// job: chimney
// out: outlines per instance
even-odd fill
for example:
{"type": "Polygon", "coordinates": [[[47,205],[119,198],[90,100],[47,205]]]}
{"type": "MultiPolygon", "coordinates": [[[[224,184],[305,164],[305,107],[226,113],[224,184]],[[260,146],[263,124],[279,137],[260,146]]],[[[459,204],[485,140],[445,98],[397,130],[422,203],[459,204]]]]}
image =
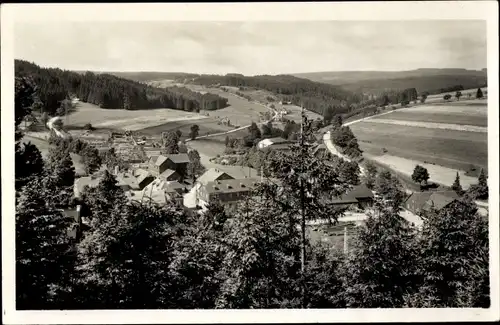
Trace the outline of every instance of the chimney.
{"type": "Polygon", "coordinates": [[[119,171],[119,166],[115,166],[114,169],[114,174],[117,175],[118,175],[119,171]]]}

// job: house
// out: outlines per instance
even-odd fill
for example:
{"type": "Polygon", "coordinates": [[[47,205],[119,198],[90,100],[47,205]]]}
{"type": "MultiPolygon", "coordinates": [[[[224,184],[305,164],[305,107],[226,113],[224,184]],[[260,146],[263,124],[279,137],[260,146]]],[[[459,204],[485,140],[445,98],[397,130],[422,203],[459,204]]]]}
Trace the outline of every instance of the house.
{"type": "Polygon", "coordinates": [[[158,204],[164,204],[174,199],[177,203],[182,204],[183,200],[183,196],[188,190],[187,185],[176,181],[166,181],[158,178],[150,184],[143,189],[142,194],[143,199],[150,199],[154,202],[158,204]]]}
{"type": "Polygon", "coordinates": [[[359,185],[355,186],[347,193],[334,200],[333,203],[335,205],[350,208],[366,209],[372,206],[374,198],[373,192],[364,184],[359,185]]]}
{"type": "Polygon", "coordinates": [[[198,205],[203,208],[204,208],[213,201],[217,201],[223,204],[228,205],[235,204],[239,201],[247,197],[260,181],[258,178],[247,178],[245,179],[230,179],[211,181],[201,185],[197,192],[198,205]]]}
{"type": "Polygon", "coordinates": [[[260,149],[274,145],[285,144],[293,143],[291,141],[280,137],[276,137],[274,138],[270,138],[264,139],[258,142],[257,147],[260,149]]]}
{"type": "Polygon", "coordinates": [[[404,203],[404,208],[414,214],[418,215],[424,212],[429,211],[433,208],[438,211],[449,205],[451,203],[459,198],[458,194],[454,191],[428,191],[424,192],[414,192],[408,197],[404,203]]]}
{"type": "Polygon", "coordinates": [[[166,170],[169,169],[177,171],[179,174],[183,175],[186,169],[189,162],[189,157],[185,152],[180,154],[175,154],[155,156],[151,156],[149,162],[149,171],[153,176],[157,177],[161,174],[166,170]]]}
{"type": "Polygon", "coordinates": [[[140,186],[139,185],[138,180],[133,174],[126,172],[124,173],[119,173],[116,175],[117,185],[118,186],[125,192],[130,191],[135,191],[140,190],[140,186]]]}
{"type": "Polygon", "coordinates": [[[152,175],[146,170],[139,168],[134,171],[133,174],[136,178],[136,180],[139,186],[140,191],[141,190],[143,189],[152,182],[155,180],[154,176],[152,175]]]}
{"type": "Polygon", "coordinates": [[[161,173],[158,178],[164,181],[170,182],[173,181],[180,181],[182,177],[181,176],[179,173],[174,170],[170,169],[168,169],[161,173]]]}
{"type": "Polygon", "coordinates": [[[234,179],[236,177],[234,177],[223,171],[217,168],[211,168],[208,170],[196,180],[196,183],[199,183],[205,185],[209,182],[212,182],[220,180],[234,179]]]}
{"type": "Polygon", "coordinates": [[[240,179],[238,180],[255,179],[258,175],[258,171],[252,168],[239,166],[224,166],[223,169],[215,168],[211,168],[198,178],[189,192],[183,196],[184,206],[189,209],[193,209],[204,204],[200,203],[200,191],[207,186],[207,184],[220,181],[240,179]]]}

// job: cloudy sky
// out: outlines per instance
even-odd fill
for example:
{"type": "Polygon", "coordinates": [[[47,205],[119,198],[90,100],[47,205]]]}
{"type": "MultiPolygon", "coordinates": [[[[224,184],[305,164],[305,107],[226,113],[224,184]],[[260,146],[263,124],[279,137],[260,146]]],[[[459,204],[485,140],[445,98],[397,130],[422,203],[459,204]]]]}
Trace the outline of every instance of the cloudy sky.
{"type": "Polygon", "coordinates": [[[486,67],[486,23],[479,21],[443,21],[357,22],[337,21],[330,22],[126,22],[92,23],[88,22],[68,23],[19,23],[15,25],[15,36],[14,53],[16,58],[32,61],[43,66],[52,66],[66,69],[106,71],[157,71],[207,73],[241,73],[249,75],[329,71],[364,70],[384,70],[391,71],[421,68],[457,68],[480,69],[486,67]]]}

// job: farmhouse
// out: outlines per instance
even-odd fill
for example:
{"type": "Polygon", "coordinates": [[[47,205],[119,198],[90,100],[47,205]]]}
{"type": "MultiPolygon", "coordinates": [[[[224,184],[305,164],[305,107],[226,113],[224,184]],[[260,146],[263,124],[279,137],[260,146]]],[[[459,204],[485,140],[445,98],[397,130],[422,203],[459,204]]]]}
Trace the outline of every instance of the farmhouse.
{"type": "Polygon", "coordinates": [[[352,190],[338,198],[333,201],[334,205],[343,207],[350,208],[366,209],[372,206],[374,197],[373,192],[364,184],[359,185],[355,186],[352,190]]]}
{"type": "Polygon", "coordinates": [[[198,205],[203,208],[207,206],[210,202],[217,201],[225,205],[229,205],[234,204],[248,196],[254,187],[259,183],[259,179],[255,178],[248,178],[244,179],[229,179],[212,181],[202,185],[198,190],[198,205]]]}
{"type": "Polygon", "coordinates": [[[136,178],[140,190],[142,190],[143,189],[153,181],[154,181],[154,176],[152,175],[146,170],[140,168],[135,170],[134,170],[133,174],[136,178]]]}
{"type": "MultiPolygon", "coordinates": [[[[225,166],[223,170],[216,168],[212,168],[207,171],[197,179],[193,187],[188,193],[184,195],[184,206],[190,209],[194,209],[198,206],[203,206],[208,202],[203,199],[210,200],[210,196],[206,190],[207,186],[210,188],[212,183],[234,180],[236,181],[240,180],[245,181],[248,179],[254,179],[258,174],[257,170],[250,168],[246,168],[238,166],[225,166]],[[205,194],[199,194],[204,191],[205,194]]],[[[232,198],[229,200],[237,200],[238,195],[232,193],[232,198]]]]}
{"type": "Polygon", "coordinates": [[[277,137],[279,138],[271,138],[262,140],[259,142],[257,147],[261,150],[265,150],[282,151],[290,150],[290,147],[295,141],[283,139],[284,138],[277,137]]]}
{"type": "Polygon", "coordinates": [[[424,212],[428,211],[432,208],[439,211],[460,197],[453,191],[430,191],[428,192],[415,192],[410,195],[404,203],[404,208],[413,214],[418,215],[424,212]]]}
{"type": "Polygon", "coordinates": [[[186,193],[188,189],[186,184],[181,183],[177,181],[167,181],[160,179],[155,179],[152,183],[145,187],[142,193],[148,200],[149,198],[154,202],[158,204],[164,204],[169,201],[174,201],[180,204],[182,204],[183,199],[182,195],[186,193]]]}
{"type": "Polygon", "coordinates": [[[151,156],[149,162],[149,171],[153,176],[157,177],[168,169],[176,171],[182,175],[189,162],[189,158],[187,154],[184,153],[180,154],[175,154],[155,156],[151,156]]]}

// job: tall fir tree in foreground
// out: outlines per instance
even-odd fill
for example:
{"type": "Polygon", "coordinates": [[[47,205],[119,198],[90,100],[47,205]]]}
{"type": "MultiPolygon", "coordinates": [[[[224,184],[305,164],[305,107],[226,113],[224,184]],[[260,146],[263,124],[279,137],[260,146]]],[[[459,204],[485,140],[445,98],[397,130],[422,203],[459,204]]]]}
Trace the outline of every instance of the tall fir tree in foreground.
{"type": "Polygon", "coordinates": [[[415,262],[417,257],[416,242],[416,233],[409,223],[399,215],[396,210],[380,207],[367,219],[365,225],[360,227],[355,241],[353,250],[349,255],[348,260],[344,268],[343,285],[345,301],[348,308],[392,308],[403,307],[406,294],[412,294],[416,289],[415,262]]]}
{"type": "Polygon", "coordinates": [[[38,178],[29,182],[22,190],[16,208],[16,305],[17,309],[62,309],[69,300],[68,296],[71,285],[71,279],[74,263],[71,242],[69,231],[73,221],[65,216],[60,210],[55,207],[54,201],[58,199],[53,197],[54,192],[47,178],[38,178]]]}
{"type": "Polygon", "coordinates": [[[420,252],[419,266],[421,281],[419,285],[419,292],[408,299],[408,305],[414,307],[481,307],[485,308],[489,306],[488,224],[487,218],[478,214],[477,207],[473,201],[465,197],[452,203],[437,213],[428,213],[425,220],[419,242],[420,252]]]}
{"type": "Polygon", "coordinates": [[[78,245],[78,261],[79,281],[78,285],[79,299],[87,308],[106,309],[115,309],[176,308],[175,302],[173,298],[177,289],[172,286],[173,282],[169,270],[169,265],[173,258],[175,244],[179,239],[179,235],[184,221],[184,212],[172,205],[161,207],[154,205],[135,203],[125,204],[121,203],[114,206],[108,217],[99,223],[95,223],[78,245]]]}
{"type": "Polygon", "coordinates": [[[342,180],[338,167],[333,166],[324,160],[317,159],[314,153],[315,145],[315,140],[310,121],[308,121],[304,111],[302,111],[302,121],[299,141],[291,146],[290,151],[285,153],[278,153],[269,159],[268,166],[280,185],[269,182],[261,188],[260,196],[270,201],[276,214],[286,216],[290,234],[294,233],[298,226],[301,232],[301,254],[300,261],[302,276],[301,290],[302,288],[301,307],[307,306],[307,286],[305,282],[306,276],[307,252],[306,221],[316,219],[329,220],[334,223],[342,214],[343,210],[333,206],[332,201],[337,197],[346,192],[350,187],[346,180],[342,180]]]}

